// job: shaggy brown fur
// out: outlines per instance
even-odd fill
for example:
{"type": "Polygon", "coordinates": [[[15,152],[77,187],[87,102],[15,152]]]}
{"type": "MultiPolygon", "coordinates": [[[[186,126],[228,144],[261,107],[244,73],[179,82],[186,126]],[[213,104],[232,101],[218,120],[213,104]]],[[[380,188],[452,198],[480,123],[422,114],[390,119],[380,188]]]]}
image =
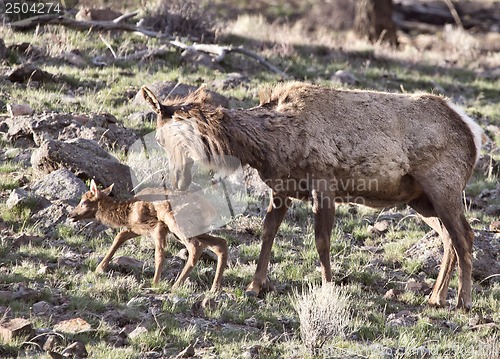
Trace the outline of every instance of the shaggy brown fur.
{"type": "Polygon", "coordinates": [[[376,207],[385,207],[406,202],[420,214],[426,222],[442,236],[445,250],[440,272],[429,301],[431,305],[444,306],[452,272],[458,259],[459,277],[458,307],[468,309],[471,305],[471,280],[473,232],[465,219],[461,195],[479,156],[482,129],[460,110],[440,97],[426,94],[412,95],[356,90],[340,90],[293,82],[265,89],[261,93],[261,104],[254,108],[233,110],[215,107],[203,102],[203,89],[171,106],[162,105],[147,88],[143,88],[144,97],[158,115],[158,140],[171,155],[170,166],[172,183],[179,188],[187,188],[191,180],[190,172],[192,160],[202,159],[209,163],[219,155],[231,155],[257,169],[261,177],[273,190],[274,194],[265,219],[262,237],[263,243],[255,275],[247,290],[250,294],[258,294],[265,282],[273,239],[290,203],[289,197],[305,199],[311,197],[314,203],[316,244],[322,267],[323,282],[331,280],[329,249],[335,210],[334,202],[354,202],[376,207]]]}
{"type": "MultiPolygon", "coordinates": [[[[184,229],[180,227],[176,218],[190,213],[174,213],[172,209],[170,200],[176,196],[175,192],[163,190],[145,191],[141,192],[134,198],[125,202],[119,202],[108,196],[113,186],[100,191],[92,180],[90,190],[84,194],[78,206],[74,208],[69,217],[75,220],[88,219],[94,219],[112,228],[124,227],[128,228],[122,231],[116,236],[110,249],[97,267],[96,272],[104,272],[117,249],[129,239],[142,235],[148,235],[153,237],[155,245],[155,274],[152,282],[158,285],[164,262],[164,249],[166,236],[169,231],[173,233],[188,250],[189,256],[184,268],[172,287],[177,287],[184,282],[201,256],[203,250],[206,246],[218,256],[217,268],[211,291],[216,291],[221,288],[222,280],[222,275],[227,263],[227,244],[224,239],[206,234],[202,234],[189,239],[185,234],[184,229]]],[[[200,196],[190,198],[196,200],[197,210],[201,212],[209,212],[214,209],[200,196]]],[[[212,215],[207,213],[208,221],[212,215]]],[[[183,208],[192,208],[190,205],[183,208]]]]}

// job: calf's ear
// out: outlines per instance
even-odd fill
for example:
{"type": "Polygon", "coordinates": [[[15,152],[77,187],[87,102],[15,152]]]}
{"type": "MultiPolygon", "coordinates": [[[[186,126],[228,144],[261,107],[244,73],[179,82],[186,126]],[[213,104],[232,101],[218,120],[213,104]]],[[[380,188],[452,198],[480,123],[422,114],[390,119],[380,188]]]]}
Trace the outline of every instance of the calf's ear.
{"type": "Polygon", "coordinates": [[[114,183],[112,184],[108,187],[102,190],[101,192],[106,195],[109,196],[114,186],[114,183]]]}
{"type": "Polygon", "coordinates": [[[95,179],[91,179],[90,188],[90,192],[95,196],[97,196],[99,193],[99,189],[98,189],[96,184],[94,180],[95,179]]]}

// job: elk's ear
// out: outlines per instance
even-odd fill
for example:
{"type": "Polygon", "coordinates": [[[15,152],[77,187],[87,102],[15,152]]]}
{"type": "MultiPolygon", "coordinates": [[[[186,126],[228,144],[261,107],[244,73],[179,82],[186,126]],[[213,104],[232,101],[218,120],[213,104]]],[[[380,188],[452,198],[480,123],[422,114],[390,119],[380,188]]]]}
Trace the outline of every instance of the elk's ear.
{"type": "Polygon", "coordinates": [[[99,193],[99,189],[98,189],[96,184],[94,180],[92,179],[91,178],[90,188],[90,192],[95,196],[97,196],[99,193]]]}
{"type": "Polygon", "coordinates": [[[146,86],[142,86],[141,90],[143,97],[146,102],[155,113],[165,118],[165,120],[173,115],[175,111],[173,107],[163,105],[160,102],[151,90],[149,90],[146,86]]]}
{"type": "Polygon", "coordinates": [[[147,104],[153,109],[153,111],[157,113],[157,114],[161,114],[161,104],[151,90],[149,90],[146,86],[142,86],[141,89],[142,95],[147,104]]]}
{"type": "Polygon", "coordinates": [[[113,188],[114,184],[114,183],[112,184],[108,187],[102,190],[101,192],[107,196],[109,196],[113,188]]]}

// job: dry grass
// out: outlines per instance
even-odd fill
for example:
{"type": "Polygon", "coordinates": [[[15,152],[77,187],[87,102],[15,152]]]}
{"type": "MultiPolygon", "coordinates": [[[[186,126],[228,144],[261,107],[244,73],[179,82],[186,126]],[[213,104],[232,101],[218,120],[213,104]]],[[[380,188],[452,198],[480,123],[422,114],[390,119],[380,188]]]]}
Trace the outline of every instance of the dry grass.
{"type": "Polygon", "coordinates": [[[344,289],[333,284],[328,284],[320,287],[310,286],[305,293],[300,294],[296,292],[293,299],[293,306],[298,314],[300,325],[300,334],[303,344],[312,355],[327,342],[336,339],[341,339],[345,336],[345,332],[351,323],[351,308],[350,297],[344,289]]]}

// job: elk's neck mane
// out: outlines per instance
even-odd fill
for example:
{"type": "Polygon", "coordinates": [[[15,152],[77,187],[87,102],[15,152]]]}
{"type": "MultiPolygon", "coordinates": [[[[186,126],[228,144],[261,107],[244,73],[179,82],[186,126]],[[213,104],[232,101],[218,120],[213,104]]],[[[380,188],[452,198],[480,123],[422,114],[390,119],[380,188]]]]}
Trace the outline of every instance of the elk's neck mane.
{"type": "Polygon", "coordinates": [[[206,92],[201,91],[182,100],[183,109],[175,114],[173,123],[169,125],[168,134],[173,141],[173,151],[182,150],[190,153],[194,160],[205,160],[208,164],[225,167],[224,158],[228,156],[234,157],[240,160],[242,164],[247,164],[259,170],[263,170],[272,165],[274,154],[278,146],[277,141],[276,131],[287,132],[290,116],[305,103],[296,83],[290,83],[285,86],[279,86],[263,90],[261,94],[261,105],[250,109],[227,109],[215,106],[206,92]],[[183,120],[190,124],[183,125],[183,120]]]}

